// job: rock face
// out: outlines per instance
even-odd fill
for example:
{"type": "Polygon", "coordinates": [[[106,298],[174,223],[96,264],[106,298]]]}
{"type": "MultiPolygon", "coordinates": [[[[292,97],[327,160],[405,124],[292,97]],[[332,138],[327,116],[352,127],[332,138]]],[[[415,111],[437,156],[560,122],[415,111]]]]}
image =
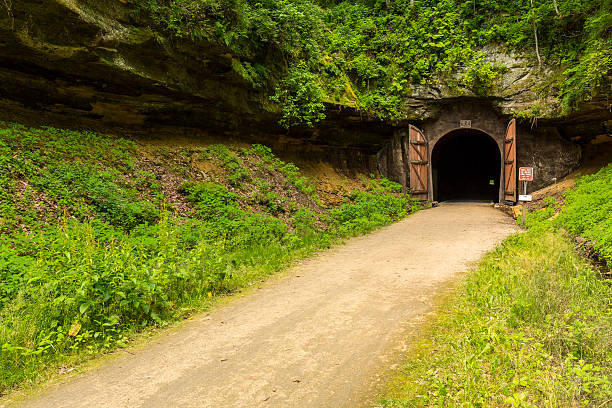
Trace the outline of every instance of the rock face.
{"type": "Polygon", "coordinates": [[[167,39],[157,38],[151,30],[138,25],[133,16],[133,11],[120,1],[32,0],[13,2],[12,18],[3,18],[0,33],[0,91],[3,97],[15,103],[13,109],[34,109],[50,116],[70,116],[72,121],[85,125],[136,128],[153,125],[177,125],[221,129],[234,129],[245,123],[274,123],[274,117],[263,110],[261,96],[232,69],[232,56],[223,48],[213,43],[197,44],[187,41],[176,43],[167,39]]]}
{"type": "Polygon", "coordinates": [[[404,121],[391,123],[365,118],[351,109],[329,105],[326,119],[314,129],[292,129],[289,133],[277,125],[278,116],[264,91],[255,89],[232,68],[236,58],[218,43],[166,38],[148,28],[147,16],[139,16],[126,0],[10,0],[0,5],[0,119],[28,124],[91,129],[143,136],[173,134],[197,135],[203,132],[267,144],[282,154],[303,160],[324,161],[347,171],[381,172],[394,180],[407,181],[406,147],[402,132],[409,122],[422,128],[432,147],[461,120],[472,120],[472,126],[487,133],[499,143],[507,122],[515,113],[536,102],[546,108],[538,124],[521,123],[518,164],[534,164],[539,178],[534,186],[549,183],[553,177],[560,177],[576,166],[580,159],[579,145],[612,132],[612,118],[607,101],[594,101],[572,116],[560,117],[556,100],[541,100],[536,87],[547,74],[519,56],[506,54],[494,48],[483,50],[490,61],[504,63],[508,68],[491,96],[480,96],[436,86],[415,86],[411,97],[404,101],[404,121]]]}
{"type": "Polygon", "coordinates": [[[20,122],[26,124],[90,129],[148,137],[162,137],[166,134],[197,136],[213,133],[219,138],[230,138],[265,143],[290,156],[301,156],[302,160],[325,160],[342,169],[376,172],[375,154],[392,134],[392,125],[375,120],[362,119],[359,113],[337,106],[329,106],[326,120],[315,129],[293,129],[290,133],[278,125],[278,114],[268,109],[268,97],[254,88],[232,68],[234,57],[223,47],[216,43],[164,38],[147,28],[148,22],[137,16],[126,2],[118,0],[31,0],[13,2],[10,15],[0,6],[0,120],[20,122]]]}

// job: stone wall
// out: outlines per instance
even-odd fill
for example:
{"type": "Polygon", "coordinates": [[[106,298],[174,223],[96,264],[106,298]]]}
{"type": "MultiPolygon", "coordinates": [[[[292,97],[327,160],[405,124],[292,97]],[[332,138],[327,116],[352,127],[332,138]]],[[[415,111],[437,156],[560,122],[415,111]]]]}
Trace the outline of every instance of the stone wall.
{"type": "MultiPolygon", "coordinates": [[[[534,182],[529,184],[528,191],[532,191],[553,183],[568,174],[579,166],[581,157],[581,150],[580,146],[563,137],[557,126],[546,125],[532,127],[530,123],[519,122],[517,129],[517,167],[534,167],[534,182]]],[[[511,118],[494,109],[490,101],[472,98],[460,98],[443,102],[436,117],[418,124],[429,144],[430,157],[437,142],[450,133],[459,129],[472,129],[486,133],[495,140],[499,148],[500,155],[503,154],[503,144],[508,123],[511,118]]],[[[408,158],[406,154],[408,147],[407,126],[401,126],[396,129],[392,138],[377,154],[378,169],[385,176],[406,186],[410,185],[408,158]]]]}
{"type": "Polygon", "coordinates": [[[377,154],[376,159],[378,166],[378,171],[391,180],[398,182],[404,187],[409,186],[409,167],[407,154],[409,150],[408,128],[400,128],[396,129],[390,142],[381,149],[377,154]]]}
{"type": "Polygon", "coordinates": [[[528,184],[528,193],[537,190],[553,183],[569,174],[580,165],[581,157],[581,147],[562,137],[556,127],[539,127],[531,131],[528,126],[520,126],[517,130],[517,158],[519,167],[534,167],[534,181],[528,184]]]}

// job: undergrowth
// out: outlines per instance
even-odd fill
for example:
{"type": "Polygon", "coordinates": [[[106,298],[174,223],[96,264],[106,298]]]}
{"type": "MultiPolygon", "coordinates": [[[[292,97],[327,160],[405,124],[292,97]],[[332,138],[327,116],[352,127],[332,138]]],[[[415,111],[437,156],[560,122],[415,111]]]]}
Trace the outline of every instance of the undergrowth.
{"type": "Polygon", "coordinates": [[[339,239],[360,234],[402,218],[419,207],[399,186],[384,179],[367,179],[362,189],[347,195],[342,205],[327,209],[315,193],[315,182],[302,176],[298,167],[280,160],[265,146],[236,149],[221,145],[172,151],[166,145],[144,155],[136,142],[101,135],[48,128],[34,129],[4,123],[0,130],[0,209],[0,395],[19,385],[37,381],[62,364],[70,365],[85,357],[126,345],[134,333],[150,326],[163,325],[207,306],[214,297],[229,294],[290,264],[294,260],[331,245],[339,239]],[[213,171],[201,171],[198,165],[205,161],[213,171]]]}
{"type": "Polygon", "coordinates": [[[612,163],[608,165],[595,174],[584,176],[577,180],[576,187],[565,192],[562,203],[552,197],[546,198],[545,207],[528,213],[526,217],[526,226],[531,227],[546,223],[550,224],[556,227],[565,228],[573,234],[584,239],[605,262],[612,265],[612,187],[612,163]]]}
{"type": "Polygon", "coordinates": [[[572,234],[582,234],[592,240],[597,251],[609,261],[610,247],[610,178],[612,166],[608,166],[596,174],[579,180],[575,189],[567,193],[564,207],[551,198],[547,208],[528,214],[528,232],[511,236],[499,247],[488,255],[446,303],[427,331],[425,337],[409,354],[401,374],[382,403],[386,407],[547,407],[608,406],[612,398],[612,285],[578,250],[572,234]]]}
{"type": "Polygon", "coordinates": [[[586,176],[578,180],[575,188],[567,192],[564,206],[555,224],[566,228],[572,233],[583,236],[591,242],[595,250],[608,264],[612,266],[612,163],[595,174],[586,176]]]}

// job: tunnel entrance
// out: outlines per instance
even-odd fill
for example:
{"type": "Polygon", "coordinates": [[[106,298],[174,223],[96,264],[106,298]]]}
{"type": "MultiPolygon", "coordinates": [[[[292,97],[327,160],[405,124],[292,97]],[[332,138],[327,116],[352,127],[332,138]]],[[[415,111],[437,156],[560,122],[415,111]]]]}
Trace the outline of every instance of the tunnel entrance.
{"type": "Polygon", "coordinates": [[[495,140],[484,132],[472,129],[458,129],[443,136],[435,145],[431,154],[433,194],[434,201],[461,200],[482,200],[499,201],[499,196],[501,168],[501,156],[499,148],[495,140]]]}

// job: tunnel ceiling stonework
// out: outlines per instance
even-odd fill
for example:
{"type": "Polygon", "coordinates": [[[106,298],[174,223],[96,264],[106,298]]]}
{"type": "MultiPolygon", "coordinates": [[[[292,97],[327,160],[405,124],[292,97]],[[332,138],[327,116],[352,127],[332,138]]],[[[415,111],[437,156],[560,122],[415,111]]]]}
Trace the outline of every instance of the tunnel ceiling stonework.
{"type": "Polygon", "coordinates": [[[396,160],[406,125],[411,123],[423,129],[427,137],[433,140],[457,125],[458,120],[471,120],[473,127],[482,129],[498,140],[508,121],[514,114],[537,102],[550,108],[546,118],[535,123],[521,122],[519,129],[519,164],[532,164],[538,169],[536,186],[566,173],[578,163],[580,150],[574,143],[584,145],[612,134],[612,118],[609,101],[603,99],[593,100],[571,115],[558,115],[558,100],[538,100],[537,87],[540,73],[545,76],[546,70],[536,72],[534,65],[514,55],[506,54],[494,48],[483,50],[489,60],[505,63],[509,68],[497,88],[488,96],[456,95],[454,90],[433,84],[413,86],[411,96],[403,101],[402,120],[390,122],[381,121],[346,106],[327,105],[326,119],[312,129],[298,128],[287,131],[277,125],[278,114],[263,91],[254,88],[233,69],[233,57],[223,45],[211,42],[161,38],[133,13],[130,3],[117,0],[33,0],[13,2],[12,17],[0,15],[0,120],[19,122],[29,125],[47,125],[71,128],[83,128],[137,136],[189,135],[195,137],[210,133],[222,138],[233,138],[268,144],[282,154],[302,160],[325,161],[340,169],[373,172],[380,170],[397,181],[405,171],[405,163],[396,160]]]}

